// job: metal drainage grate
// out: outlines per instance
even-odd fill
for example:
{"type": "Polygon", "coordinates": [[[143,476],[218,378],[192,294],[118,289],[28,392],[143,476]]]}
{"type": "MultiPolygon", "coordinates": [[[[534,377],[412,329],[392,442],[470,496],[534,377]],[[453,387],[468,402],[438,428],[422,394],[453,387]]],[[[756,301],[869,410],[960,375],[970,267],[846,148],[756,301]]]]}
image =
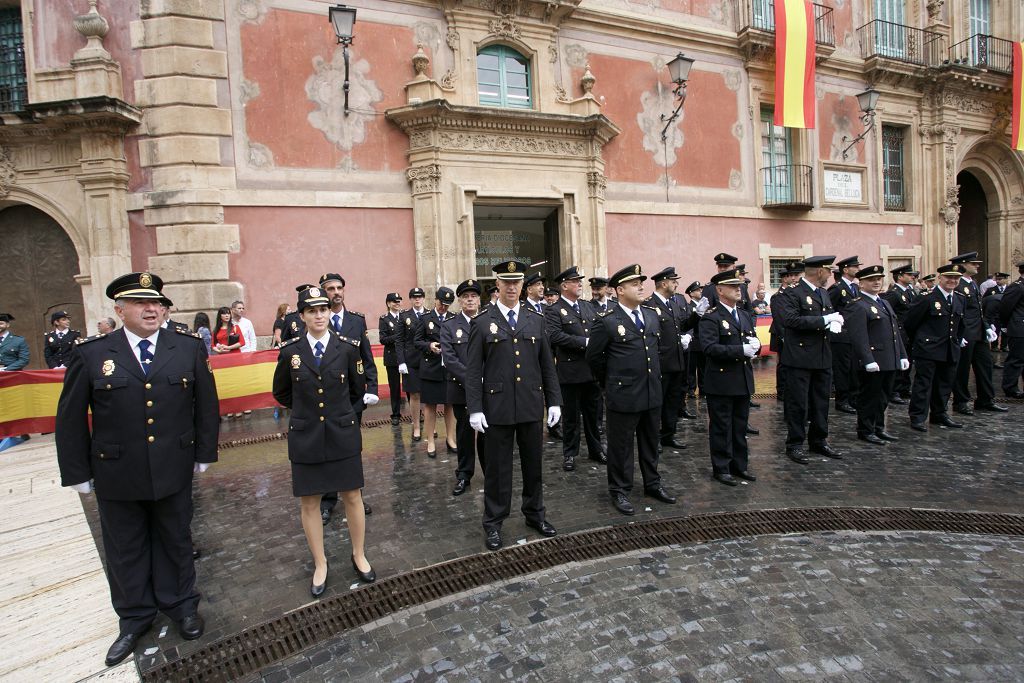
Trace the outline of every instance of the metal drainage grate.
{"type": "Polygon", "coordinates": [[[238,680],[348,630],[410,607],[571,562],[588,561],[637,550],[767,534],[804,533],[846,530],[871,531],[933,531],[1024,536],[1024,516],[992,513],[973,513],[901,508],[797,508],[698,515],[628,524],[577,533],[512,547],[497,552],[466,557],[387,578],[354,591],[319,602],[213,642],[194,653],[143,672],[142,681],[171,681],[208,682],[238,680]]]}

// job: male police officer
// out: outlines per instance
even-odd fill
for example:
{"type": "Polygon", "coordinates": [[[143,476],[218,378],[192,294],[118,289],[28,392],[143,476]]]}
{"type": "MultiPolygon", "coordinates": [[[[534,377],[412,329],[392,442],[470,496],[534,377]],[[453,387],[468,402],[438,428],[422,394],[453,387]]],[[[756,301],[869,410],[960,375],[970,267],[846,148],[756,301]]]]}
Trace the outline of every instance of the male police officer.
{"type": "Polygon", "coordinates": [[[575,265],[557,275],[555,279],[561,290],[560,298],[546,309],[546,328],[554,355],[562,400],[562,416],[563,470],[571,471],[575,470],[575,459],[579,456],[581,414],[584,435],[586,439],[589,458],[600,463],[607,462],[598,431],[598,416],[600,409],[600,389],[585,359],[585,353],[589,340],[590,328],[597,315],[590,303],[580,299],[583,276],[575,265]]]}
{"type": "Polygon", "coordinates": [[[1009,341],[1009,352],[1004,365],[1002,388],[1006,396],[1012,398],[1024,398],[1024,391],[1020,390],[1019,383],[1024,372],[1024,261],[1017,265],[1020,276],[1015,282],[1008,286],[1002,296],[999,308],[1000,325],[1009,341]]]}
{"type": "Polygon", "coordinates": [[[608,461],[607,470],[610,497],[615,508],[624,515],[633,515],[635,510],[628,497],[633,485],[633,442],[637,443],[638,457],[646,495],[669,504],[677,502],[662,485],[658,469],[658,438],[662,399],[659,341],[660,329],[657,311],[641,305],[645,298],[643,284],[646,279],[637,263],[617,271],[608,281],[615,289],[618,301],[592,323],[586,358],[599,382],[605,386],[607,406],[608,461]]]}
{"type": "Polygon", "coordinates": [[[979,288],[972,278],[977,275],[981,262],[976,251],[953,256],[949,263],[963,266],[964,272],[955,290],[958,296],[962,295],[965,301],[964,318],[965,331],[964,336],[968,343],[961,351],[957,367],[953,390],[954,412],[966,415],[973,415],[975,410],[993,412],[1008,412],[1006,408],[995,403],[995,392],[993,384],[993,363],[990,345],[997,337],[996,327],[987,325],[983,319],[981,295],[979,288]],[[977,393],[972,410],[969,383],[972,368],[974,372],[977,393]]]}
{"type": "Polygon", "coordinates": [[[659,442],[662,446],[678,450],[686,449],[686,444],[676,438],[679,413],[685,390],[687,354],[693,337],[694,316],[690,316],[687,309],[675,296],[680,277],[672,265],[651,276],[655,286],[655,293],[644,303],[659,312],[660,335],[659,340],[659,351],[661,371],[662,395],[659,442]]]}
{"type": "Polygon", "coordinates": [[[217,460],[219,422],[217,393],[205,346],[198,334],[161,328],[161,279],[144,271],[116,278],[105,290],[124,326],[110,335],[99,335],[80,341],[72,354],[57,409],[56,444],[62,484],[86,494],[95,486],[100,517],[112,603],[120,619],[120,634],[107,653],[106,664],[110,667],[129,656],[160,610],[177,622],[184,639],[200,638],[204,624],[196,609],[201,595],[197,591],[190,530],[193,475],[217,460]]]}
{"type": "Polygon", "coordinates": [[[786,376],[781,361],[781,354],[784,342],[784,328],[782,324],[781,307],[785,293],[796,284],[803,272],[803,262],[788,262],[780,274],[781,280],[780,288],[771,299],[769,303],[769,308],[772,315],[772,320],[769,331],[770,335],[770,341],[769,350],[776,353],[776,385],[777,399],[783,402],[785,394],[786,376]]]}
{"type": "Polygon", "coordinates": [[[56,311],[51,314],[51,324],[53,328],[50,332],[45,334],[44,347],[44,357],[48,368],[62,368],[66,367],[74,342],[80,335],[78,331],[70,329],[70,317],[66,311],[56,311]]]}
{"type": "Polygon", "coordinates": [[[476,433],[469,424],[466,402],[466,368],[472,319],[480,312],[481,284],[476,280],[470,279],[459,284],[456,289],[461,311],[441,324],[440,341],[443,363],[447,373],[447,403],[451,404],[456,423],[457,459],[456,484],[452,492],[452,496],[460,496],[468,489],[475,470],[475,460],[479,457],[481,471],[485,470],[484,435],[476,433]]]}
{"type": "MultiPolygon", "coordinates": [[[[904,328],[905,317],[917,295],[913,282],[912,267],[908,264],[889,271],[893,279],[893,284],[886,293],[882,295],[895,313],[900,331],[901,338],[907,353],[908,360],[912,366],[911,346],[904,328]]],[[[907,370],[897,370],[890,402],[901,405],[906,405],[910,397],[911,377],[911,371],[909,365],[907,370]]]]}
{"type": "MultiPolygon", "coordinates": [[[[838,334],[830,334],[830,343],[832,354],[833,380],[835,391],[836,410],[846,413],[854,414],[857,394],[857,375],[853,360],[852,348],[848,332],[844,325],[838,334]]],[[[857,256],[852,256],[835,263],[838,270],[835,282],[828,290],[833,309],[845,317],[845,309],[859,294],[859,287],[854,281],[856,273],[862,265],[857,256]]]]}
{"type": "Polygon", "coordinates": [[[396,348],[396,343],[401,339],[402,327],[401,319],[399,314],[401,306],[402,298],[398,292],[391,292],[386,295],[386,302],[387,312],[380,316],[378,324],[379,338],[384,350],[383,355],[383,363],[387,372],[391,409],[391,425],[398,425],[401,417],[401,376],[396,348]]]}
{"type": "Polygon", "coordinates": [[[556,529],[546,520],[542,489],[542,422],[546,403],[548,427],[560,420],[561,399],[557,377],[542,314],[520,303],[519,297],[526,264],[512,260],[493,265],[499,289],[499,301],[473,319],[466,366],[466,398],[472,429],[487,434],[486,450],[484,526],[487,549],[496,550],[502,546],[500,527],[509,514],[512,494],[513,444],[518,444],[523,478],[522,509],[527,525],[545,536],[555,536],[556,529]]]}

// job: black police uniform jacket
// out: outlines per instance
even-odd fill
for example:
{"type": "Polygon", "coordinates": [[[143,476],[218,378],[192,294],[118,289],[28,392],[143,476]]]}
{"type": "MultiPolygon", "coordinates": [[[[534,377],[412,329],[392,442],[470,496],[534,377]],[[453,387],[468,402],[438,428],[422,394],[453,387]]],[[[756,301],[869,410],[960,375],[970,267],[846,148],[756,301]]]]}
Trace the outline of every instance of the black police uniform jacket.
{"type": "Polygon", "coordinates": [[[197,334],[160,329],[148,374],[144,373],[122,328],[112,333],[81,340],[72,352],[57,409],[55,439],[63,487],[93,480],[97,497],[112,500],[160,500],[191,485],[195,462],[216,463],[219,428],[219,408],[217,392],[205,345],[197,334]],[[87,412],[92,409],[91,429],[87,412]]]}
{"type": "Polygon", "coordinates": [[[945,294],[940,287],[935,287],[930,293],[917,299],[909,311],[905,320],[905,328],[912,341],[912,351],[914,358],[928,359],[940,362],[958,362],[961,350],[960,342],[964,334],[964,325],[963,318],[966,302],[964,297],[954,291],[951,296],[951,303],[946,303],[945,294]]]}
{"type": "Polygon", "coordinates": [[[829,297],[824,291],[811,289],[806,280],[802,279],[794,287],[788,290],[780,303],[780,309],[785,338],[781,356],[781,363],[794,367],[815,370],[831,369],[832,365],[832,357],[829,334],[822,317],[835,312],[829,297]]]}
{"type": "Polygon", "coordinates": [[[56,368],[62,365],[67,366],[71,355],[75,340],[80,338],[80,333],[76,330],[68,330],[61,338],[55,330],[49,332],[44,335],[44,358],[48,368],[56,368]]]}
{"type": "Polygon", "coordinates": [[[592,323],[597,317],[598,313],[589,301],[577,300],[580,311],[578,315],[565,298],[560,298],[546,309],[545,316],[546,328],[554,356],[558,381],[562,384],[580,384],[594,381],[594,376],[586,361],[585,354],[592,323]]]}
{"type": "Polygon", "coordinates": [[[999,313],[1000,303],[1003,297],[1003,292],[999,292],[994,287],[986,292],[982,299],[982,313],[983,321],[986,326],[994,326],[998,329],[1001,326],[999,313]]]}
{"type": "Polygon", "coordinates": [[[845,325],[848,329],[857,370],[864,370],[865,366],[873,362],[878,364],[880,371],[886,372],[900,370],[900,359],[908,359],[895,313],[887,302],[881,297],[876,301],[863,294],[846,307],[844,315],[845,325]]]}
{"type": "Polygon", "coordinates": [[[639,306],[644,322],[644,332],[638,329],[634,319],[616,303],[594,321],[590,331],[590,342],[586,351],[586,358],[597,380],[605,387],[607,409],[621,412],[643,412],[662,406],[661,372],[659,351],[660,333],[659,317],[656,311],[643,305],[639,306]]]}
{"type": "Polygon", "coordinates": [[[729,396],[748,396],[754,394],[754,380],[751,362],[742,352],[746,337],[756,337],[753,319],[747,311],[737,308],[739,324],[720,302],[701,318],[698,325],[698,343],[705,360],[703,391],[707,394],[729,396]]]}
{"type": "Polygon", "coordinates": [[[466,401],[469,414],[483,412],[489,425],[508,425],[543,420],[546,406],[561,406],[561,396],[543,316],[527,306],[520,306],[516,329],[513,331],[497,305],[492,305],[474,318],[471,326],[466,368],[466,401]]]}
{"type": "Polygon", "coordinates": [[[769,330],[770,337],[769,350],[777,353],[781,352],[784,342],[785,335],[782,323],[781,306],[785,295],[793,287],[781,287],[772,297],[769,303],[769,307],[772,317],[772,321],[769,330]]]}
{"type": "Polygon", "coordinates": [[[917,297],[912,286],[905,289],[903,289],[893,284],[888,291],[881,295],[881,298],[885,299],[895,313],[905,346],[909,341],[904,328],[904,321],[906,316],[917,297]]]}
{"type": "Polygon", "coordinates": [[[290,340],[280,347],[278,362],[273,376],[272,393],[277,402],[291,409],[288,433],[288,457],[293,463],[314,464],[358,457],[361,451],[360,425],[356,407],[362,405],[361,399],[366,390],[365,366],[359,352],[360,340],[347,338],[330,331],[327,345],[318,368],[306,336],[290,340]]]}
{"type": "MultiPolygon", "coordinates": [[[[365,316],[361,313],[346,309],[341,319],[341,331],[331,329],[345,339],[356,340],[360,342],[358,349],[363,365],[365,376],[365,392],[376,395],[378,391],[378,379],[376,366],[369,341],[365,316]]],[[[365,406],[360,399],[356,406],[357,411],[361,413],[365,406]]],[[[304,332],[301,338],[306,337],[304,332]]]]}
{"type": "MultiPolygon", "coordinates": [[[[709,303],[709,310],[720,303],[715,284],[708,282],[701,291],[701,298],[707,298],[709,303]]],[[[752,313],[752,305],[749,293],[747,281],[741,284],[741,299],[738,306],[741,309],[752,313]]]]}
{"type": "Polygon", "coordinates": [[[411,308],[399,312],[402,332],[400,339],[396,341],[396,352],[398,356],[399,364],[405,364],[410,368],[419,369],[421,356],[414,343],[417,328],[421,323],[415,312],[411,308]]]}
{"type": "Polygon", "coordinates": [[[305,333],[305,324],[300,315],[296,310],[285,315],[281,338],[282,342],[291,339],[302,337],[305,333]]]}
{"type": "Polygon", "coordinates": [[[446,378],[441,355],[433,353],[430,349],[430,344],[434,342],[441,343],[441,328],[444,322],[450,319],[453,315],[446,313],[439,315],[434,308],[420,317],[419,325],[415,329],[413,344],[419,357],[419,371],[421,379],[436,382],[444,382],[446,378]]]}
{"type": "MultiPolygon", "coordinates": [[[[827,289],[834,311],[845,316],[846,309],[858,296],[850,286],[841,278],[827,289]]],[[[832,343],[850,344],[849,330],[844,323],[840,333],[836,334],[829,332],[832,343]]]]}
{"type": "Polygon", "coordinates": [[[469,337],[471,329],[471,323],[464,314],[459,313],[442,323],[440,341],[444,366],[447,372],[447,402],[454,405],[466,405],[466,364],[468,360],[469,337]]]}
{"type": "Polygon", "coordinates": [[[1024,338],[1024,277],[1008,286],[1002,296],[999,308],[1000,327],[1007,330],[1007,335],[1012,338],[1024,338]]]}
{"type": "Polygon", "coordinates": [[[981,341],[985,337],[980,289],[974,281],[961,278],[956,287],[955,291],[964,296],[964,338],[970,341],[981,341]]]}
{"type": "Polygon", "coordinates": [[[402,332],[401,323],[401,319],[397,314],[393,317],[389,312],[380,316],[378,325],[379,337],[380,342],[383,346],[383,363],[385,367],[397,367],[400,363],[398,359],[398,355],[396,345],[401,339],[402,332]]]}
{"type": "Polygon", "coordinates": [[[687,352],[683,347],[679,337],[693,328],[694,324],[687,311],[687,307],[674,297],[665,302],[657,295],[653,295],[644,302],[644,304],[659,313],[660,334],[659,339],[659,352],[661,369],[662,373],[673,372],[685,372],[687,363],[687,352]]]}

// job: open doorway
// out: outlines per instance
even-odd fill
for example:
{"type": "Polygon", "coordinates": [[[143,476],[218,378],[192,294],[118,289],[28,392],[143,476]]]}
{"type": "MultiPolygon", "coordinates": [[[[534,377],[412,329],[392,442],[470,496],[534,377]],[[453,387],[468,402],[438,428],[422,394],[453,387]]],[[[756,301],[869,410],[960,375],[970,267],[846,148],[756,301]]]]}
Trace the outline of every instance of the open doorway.
{"type": "Polygon", "coordinates": [[[985,274],[993,271],[996,266],[989,258],[988,204],[984,187],[974,175],[967,171],[961,171],[958,175],[960,211],[957,232],[957,253],[976,251],[983,262],[980,281],[984,279],[985,274]]]}
{"type": "Polygon", "coordinates": [[[476,277],[483,280],[493,279],[491,267],[495,263],[507,260],[515,260],[530,264],[544,263],[536,269],[530,267],[529,272],[539,271],[550,283],[556,274],[560,272],[559,226],[561,222],[561,205],[481,204],[477,202],[473,206],[476,277]]]}

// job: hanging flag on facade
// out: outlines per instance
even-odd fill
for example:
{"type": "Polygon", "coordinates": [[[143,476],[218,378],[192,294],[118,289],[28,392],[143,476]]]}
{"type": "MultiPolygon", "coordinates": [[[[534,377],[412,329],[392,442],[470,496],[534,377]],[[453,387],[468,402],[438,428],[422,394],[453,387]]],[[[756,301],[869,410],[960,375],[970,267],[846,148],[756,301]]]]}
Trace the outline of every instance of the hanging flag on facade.
{"type": "Polygon", "coordinates": [[[776,34],[775,42],[776,56],[774,125],[791,128],[815,128],[815,29],[813,5],[805,0],[774,0],[774,7],[776,34]]]}
{"type": "Polygon", "coordinates": [[[1024,151],[1024,42],[1013,43],[1012,104],[1012,138],[1011,145],[1014,150],[1024,151]]]}

